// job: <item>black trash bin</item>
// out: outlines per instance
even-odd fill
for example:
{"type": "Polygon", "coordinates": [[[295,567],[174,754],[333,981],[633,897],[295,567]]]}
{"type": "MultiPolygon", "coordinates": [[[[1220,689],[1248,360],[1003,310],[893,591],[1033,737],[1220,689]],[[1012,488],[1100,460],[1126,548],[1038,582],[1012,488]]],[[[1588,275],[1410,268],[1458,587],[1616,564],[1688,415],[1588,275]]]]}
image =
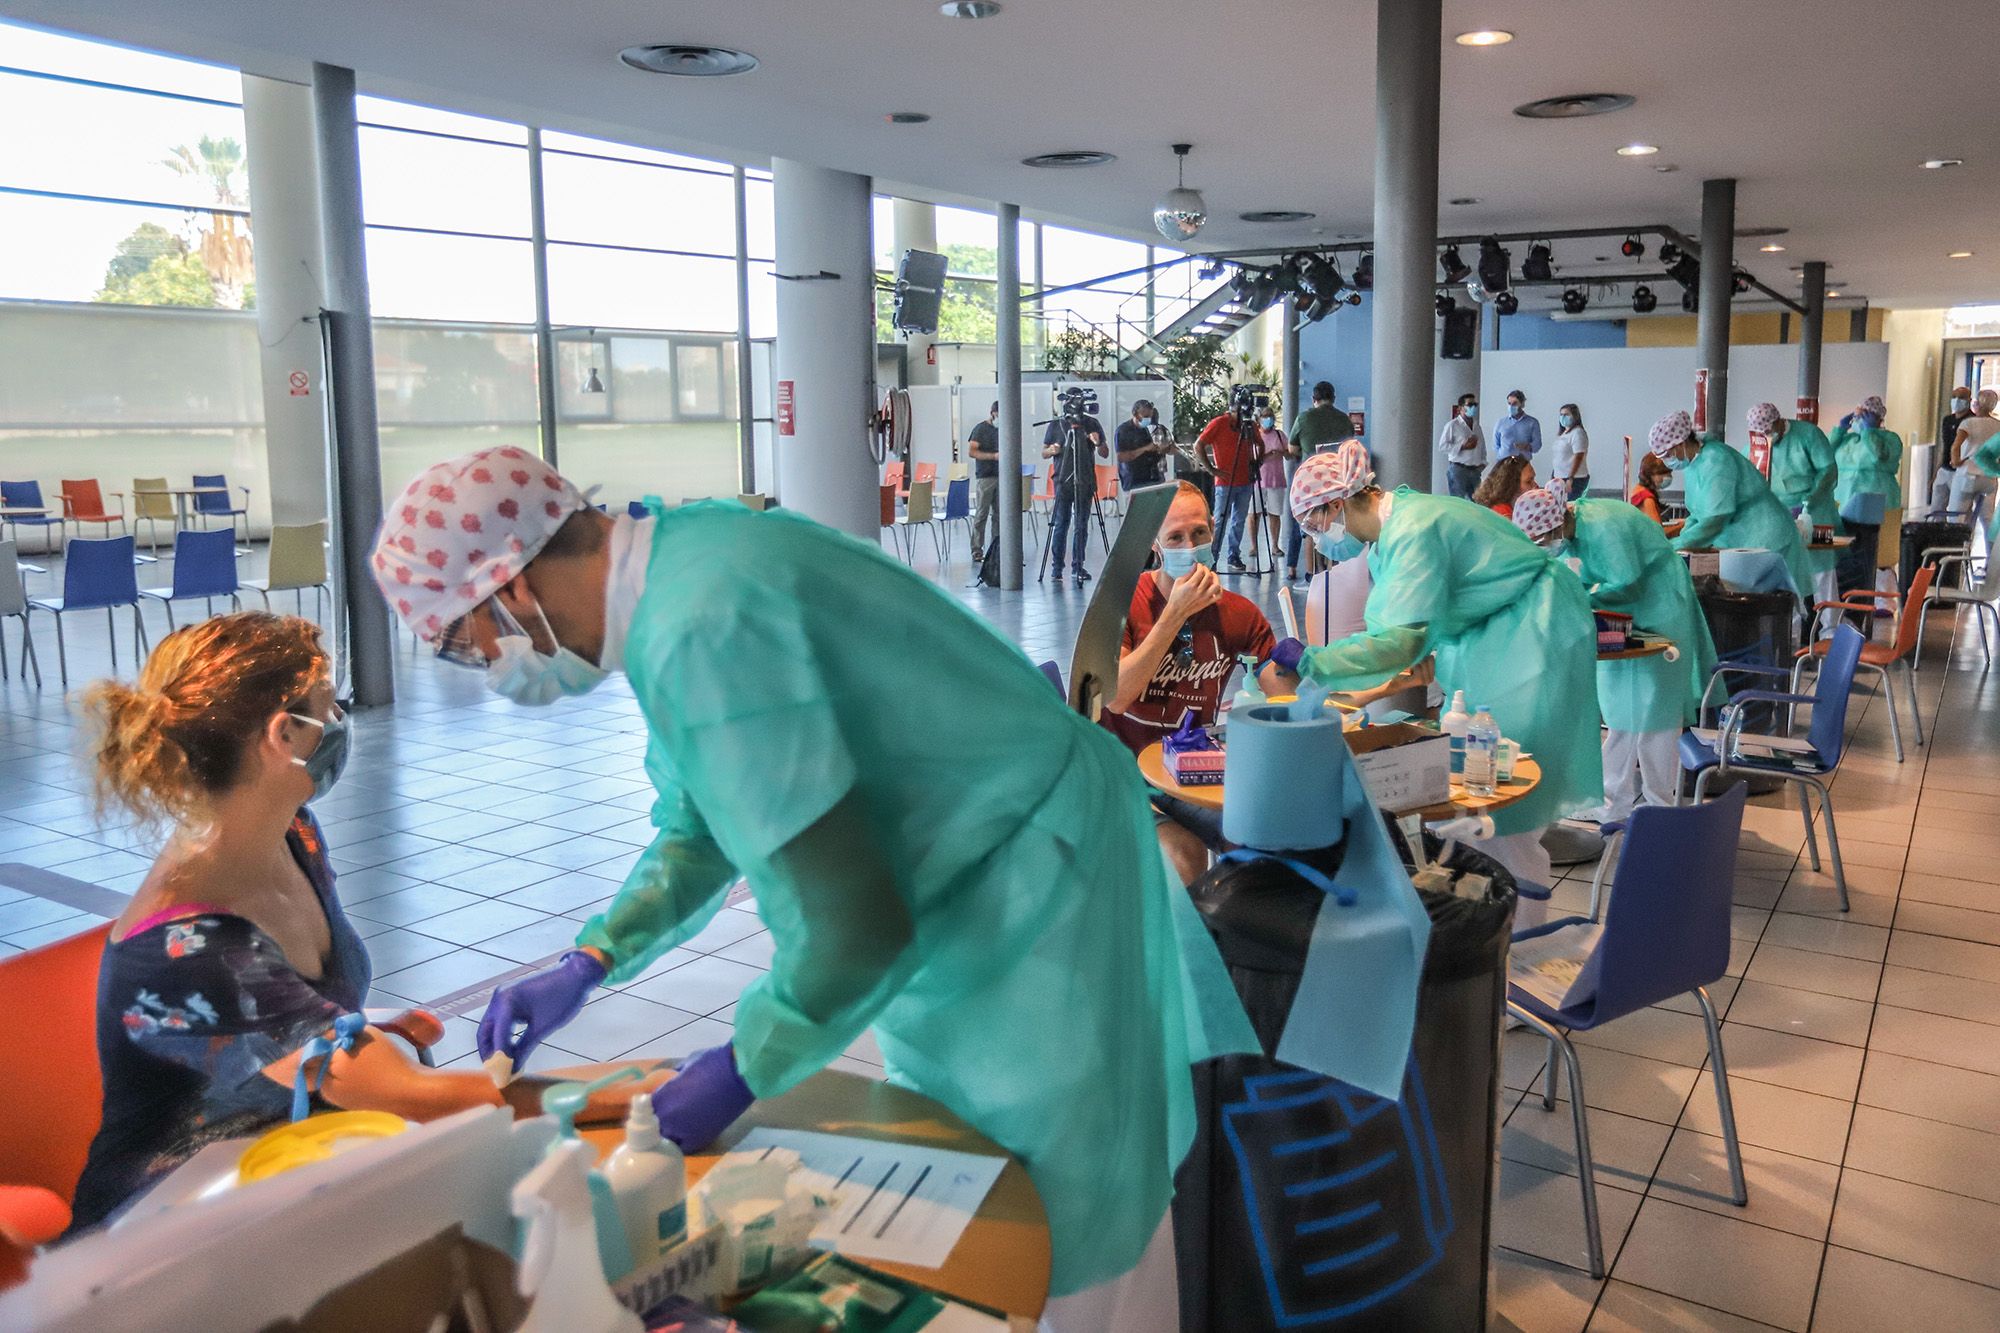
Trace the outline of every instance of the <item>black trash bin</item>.
{"type": "MultiPolygon", "coordinates": [[[[1899,588],[1906,594],[1925,551],[1936,547],[1969,548],[1972,534],[1970,524],[1930,520],[1912,520],[1902,524],[1899,567],[1899,588]]],[[[1934,581],[1934,587],[1961,587],[1962,562],[1943,567],[1934,581]]]]}
{"type": "MultiPolygon", "coordinates": [[[[1395,1103],[1266,1057],[1229,1056],[1195,1070],[1199,1125],[1193,1148],[1178,1174],[1174,1216],[1183,1333],[1256,1333],[1260,1330],[1485,1330],[1500,1070],[1498,1044],[1505,991],[1505,955],[1516,897],[1513,877],[1489,858],[1459,847],[1451,864],[1490,878],[1479,900],[1423,893],[1432,923],[1404,1092],[1395,1103]]],[[[1192,889],[1266,1053],[1274,1051],[1291,1011],[1322,893],[1278,863],[1221,866],[1192,889]]],[[[1367,1022],[1368,1015],[1327,1014],[1325,1022],[1367,1022]]],[[[1337,860],[1317,866],[1337,878],[1337,860]]]]}

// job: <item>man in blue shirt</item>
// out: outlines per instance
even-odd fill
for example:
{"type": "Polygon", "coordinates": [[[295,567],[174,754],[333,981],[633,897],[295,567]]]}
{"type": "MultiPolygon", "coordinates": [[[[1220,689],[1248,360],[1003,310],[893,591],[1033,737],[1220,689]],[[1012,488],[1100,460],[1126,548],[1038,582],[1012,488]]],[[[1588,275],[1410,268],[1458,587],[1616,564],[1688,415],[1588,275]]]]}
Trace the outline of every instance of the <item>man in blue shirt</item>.
{"type": "Polygon", "coordinates": [[[1537,419],[1525,413],[1525,395],[1518,389],[1507,394],[1507,413],[1494,426],[1492,434],[1494,463],[1514,455],[1529,457],[1539,452],[1542,446],[1541,428],[1537,419]]]}

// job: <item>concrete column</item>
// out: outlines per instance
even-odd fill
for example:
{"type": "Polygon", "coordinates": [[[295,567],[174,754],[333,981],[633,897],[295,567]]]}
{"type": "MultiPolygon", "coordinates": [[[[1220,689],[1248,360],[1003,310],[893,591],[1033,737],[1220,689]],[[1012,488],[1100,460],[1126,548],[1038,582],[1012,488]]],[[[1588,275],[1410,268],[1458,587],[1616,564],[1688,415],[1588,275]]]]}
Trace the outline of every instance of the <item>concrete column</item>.
{"type": "Polygon", "coordinates": [[[757,488],[755,469],[755,409],[750,328],[750,294],[747,221],[747,186],[745,169],[739,164],[734,170],[735,246],[735,267],[737,326],[735,342],[737,370],[737,412],[739,428],[739,491],[744,494],[755,493],[757,488]]]}
{"type": "Polygon", "coordinates": [[[1023,521],[1020,480],[1023,448],[1021,304],[1018,204],[1002,203],[997,208],[996,354],[1000,419],[998,514],[999,572],[1002,590],[1019,591],[1023,586],[1023,521]]]}
{"type": "Polygon", "coordinates": [[[244,74],[242,80],[247,151],[251,162],[250,185],[269,501],[272,523],[295,525],[319,521],[328,516],[325,366],[319,328],[321,244],[311,91],[304,85],[244,74]]]}
{"type": "Polygon", "coordinates": [[[1384,485],[1423,484],[1429,479],[1429,428],[1435,360],[1434,280],[1436,268],[1442,0],[1377,0],[1374,321],[1368,430],[1384,485]]]}
{"type": "Polygon", "coordinates": [[[1701,252],[1696,367],[1708,369],[1706,428],[1720,437],[1729,434],[1728,372],[1731,304],[1733,293],[1733,254],[1736,181],[1730,177],[1703,181],[1700,246],[1701,252]]]}
{"type": "Polygon", "coordinates": [[[874,351],[874,283],[871,232],[871,183],[870,178],[782,158],[773,160],[777,290],[775,367],[782,413],[785,385],[791,386],[791,435],[781,419],[775,444],[777,496],[786,507],[869,542],[880,541],[879,479],[868,448],[868,421],[876,406],[874,351]]]}
{"type": "MultiPolygon", "coordinates": [[[[893,235],[892,260],[910,248],[938,252],[935,204],[897,197],[893,201],[893,235]]],[[[911,385],[933,385],[939,382],[937,366],[932,362],[935,335],[912,332],[904,335],[908,350],[906,378],[911,385]]]]}
{"type": "Polygon", "coordinates": [[[1287,420],[1279,424],[1287,429],[1304,405],[1302,401],[1300,332],[1297,326],[1297,319],[1288,312],[1282,322],[1281,359],[1280,375],[1283,410],[1287,420]]]}
{"type": "Polygon", "coordinates": [[[373,584],[369,563],[382,509],[382,485],[376,401],[375,364],[365,250],[364,219],[353,70],[314,62],[311,87],[323,255],[322,268],[331,401],[334,416],[336,607],[344,613],[353,704],[364,707],[390,705],[394,698],[388,607],[373,584]]]}
{"type": "Polygon", "coordinates": [[[1826,265],[1824,261],[1805,262],[1801,297],[1805,310],[1801,322],[1801,332],[1797,411],[1802,418],[1817,422],[1823,350],[1826,278],[1826,265]]]}
{"type": "Polygon", "coordinates": [[[559,466],[558,446],[556,356],[550,313],[541,130],[532,126],[527,129],[527,162],[529,193],[532,267],[535,309],[539,434],[543,458],[553,466],[559,466]]]}

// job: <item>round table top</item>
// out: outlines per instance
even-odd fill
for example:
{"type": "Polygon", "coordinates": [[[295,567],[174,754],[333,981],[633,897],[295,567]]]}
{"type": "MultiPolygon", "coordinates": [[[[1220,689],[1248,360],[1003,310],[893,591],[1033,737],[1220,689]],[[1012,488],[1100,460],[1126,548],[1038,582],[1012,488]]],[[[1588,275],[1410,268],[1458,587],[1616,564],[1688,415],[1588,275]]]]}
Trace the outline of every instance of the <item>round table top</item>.
{"type": "MultiPolygon", "coordinates": [[[[1458,782],[1453,784],[1451,799],[1447,804],[1388,812],[1394,814],[1420,813],[1427,819],[1449,818],[1460,814],[1487,813],[1507,807],[1523,799],[1539,784],[1541,775],[1538,763],[1530,756],[1517,761],[1512,780],[1498,785],[1495,796],[1469,795],[1458,782]]],[[[1225,784],[1182,786],[1165,771],[1162,744],[1155,742],[1142,751],[1138,758],[1141,774],[1149,785],[1162,792],[1203,808],[1219,811],[1224,808],[1225,784]]]]}
{"type": "Polygon", "coordinates": [[[1599,662],[1610,661],[1631,660],[1659,655],[1674,647],[1672,641],[1664,639],[1645,639],[1637,646],[1613,652],[1598,652],[1599,662]]]}
{"type": "Polygon", "coordinates": [[[1813,542],[1808,544],[1808,549],[1822,551],[1844,549],[1851,546],[1854,540],[1853,536],[1841,535],[1833,538],[1827,542],[1813,542]]]}
{"type": "MultiPolygon", "coordinates": [[[[932,1290],[1030,1320],[1038,1318],[1046,1305],[1052,1258],[1050,1235],[1042,1202],[1023,1166],[1002,1148],[930,1097],[883,1082],[836,1070],[822,1070],[780,1097],[758,1101],[724,1133],[710,1151],[686,1157],[690,1186],[751,1129],[761,1127],[807,1130],[873,1140],[915,1143],[945,1149],[1009,1159],[943,1267],[930,1269],[869,1259],[867,1265],[916,1282],[932,1290]]],[[[622,1123],[579,1126],[579,1134],[605,1156],[623,1140],[622,1123]]],[[[616,1061],[542,1072],[541,1077],[589,1079],[639,1061],[616,1061]]]]}

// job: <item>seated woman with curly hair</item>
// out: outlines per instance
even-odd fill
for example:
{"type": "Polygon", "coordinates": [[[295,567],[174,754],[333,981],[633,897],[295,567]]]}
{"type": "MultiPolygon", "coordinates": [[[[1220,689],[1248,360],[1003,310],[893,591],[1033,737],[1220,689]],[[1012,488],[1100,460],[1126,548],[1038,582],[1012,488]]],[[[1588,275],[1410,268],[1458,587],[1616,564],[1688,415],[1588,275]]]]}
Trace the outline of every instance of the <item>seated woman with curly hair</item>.
{"type": "Polygon", "coordinates": [[[1533,465],[1526,456],[1513,455],[1499,461],[1488,472],[1471,497],[1472,501],[1511,519],[1513,502],[1525,491],[1536,488],[1537,483],[1533,465]]]}

